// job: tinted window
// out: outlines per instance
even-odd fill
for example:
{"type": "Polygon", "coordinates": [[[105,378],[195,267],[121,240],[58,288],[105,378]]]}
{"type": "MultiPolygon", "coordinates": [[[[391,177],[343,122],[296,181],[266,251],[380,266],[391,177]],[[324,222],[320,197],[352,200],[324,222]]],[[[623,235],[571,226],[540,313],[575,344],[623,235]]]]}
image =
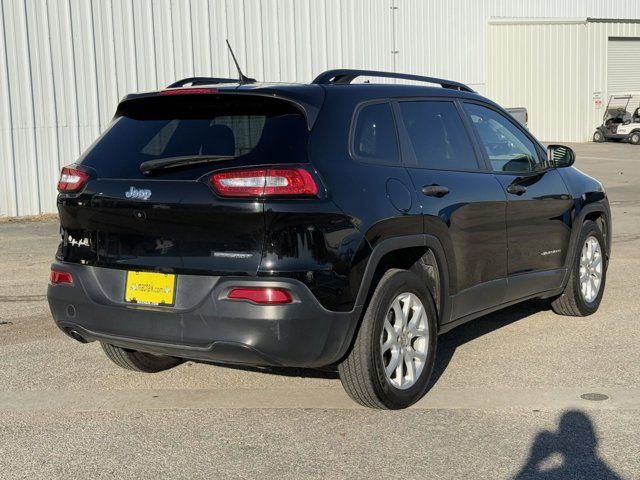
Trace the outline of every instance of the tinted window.
{"type": "Polygon", "coordinates": [[[415,152],[419,166],[425,168],[449,170],[470,170],[478,168],[474,152],[461,118],[453,102],[427,101],[417,101],[415,102],[401,102],[400,106],[404,123],[415,152]]]}
{"type": "MultiPolygon", "coordinates": [[[[131,101],[92,147],[86,153],[82,160],[83,164],[94,168],[100,177],[115,178],[134,178],[140,176],[139,165],[145,161],[170,157],[203,155],[236,157],[235,164],[298,163],[307,161],[306,147],[308,138],[308,130],[304,116],[288,102],[249,96],[235,96],[199,95],[169,98],[155,97],[131,101]]],[[[195,178],[217,167],[214,163],[182,170],[167,172],[168,176],[182,178],[195,178]]]]}
{"type": "Polygon", "coordinates": [[[475,104],[464,104],[489,158],[493,171],[510,172],[530,172],[540,170],[541,164],[534,143],[517,127],[511,121],[501,114],[491,109],[475,104]]]}
{"type": "Polygon", "coordinates": [[[380,103],[365,106],[359,111],[355,128],[354,141],[353,149],[356,156],[362,160],[383,163],[399,163],[398,147],[395,123],[390,105],[387,103],[380,103]]]}

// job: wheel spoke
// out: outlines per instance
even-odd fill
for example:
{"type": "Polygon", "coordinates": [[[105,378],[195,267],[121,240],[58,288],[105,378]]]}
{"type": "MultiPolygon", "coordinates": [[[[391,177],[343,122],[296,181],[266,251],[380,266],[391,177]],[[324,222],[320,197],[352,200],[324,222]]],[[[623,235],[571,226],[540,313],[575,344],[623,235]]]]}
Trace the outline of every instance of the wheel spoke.
{"type": "Polygon", "coordinates": [[[393,353],[389,363],[385,368],[385,371],[389,379],[398,366],[400,358],[400,354],[397,351],[394,355],[393,353]]]}
{"type": "Polygon", "coordinates": [[[390,349],[396,345],[396,339],[392,337],[389,337],[382,345],[381,350],[383,354],[390,349]]]}
{"type": "Polygon", "coordinates": [[[405,353],[404,361],[407,371],[407,375],[409,378],[409,382],[414,383],[416,379],[416,372],[415,365],[413,361],[413,359],[408,352],[405,353]]]}
{"type": "Polygon", "coordinates": [[[418,351],[414,349],[412,349],[408,352],[411,356],[411,358],[421,360],[419,361],[424,362],[426,359],[426,353],[423,353],[418,351]]]}
{"type": "Polygon", "coordinates": [[[595,277],[593,280],[596,292],[599,292],[600,284],[601,284],[601,280],[599,277],[595,277]]]}
{"type": "Polygon", "coordinates": [[[398,355],[397,362],[395,370],[395,373],[396,381],[401,388],[402,386],[404,381],[403,368],[404,358],[400,355],[398,355]]]}
{"type": "Polygon", "coordinates": [[[385,352],[397,344],[397,333],[389,321],[389,317],[388,313],[383,326],[383,330],[381,340],[381,353],[384,355],[385,352]],[[384,339],[386,334],[386,340],[384,339]]]}
{"type": "Polygon", "coordinates": [[[407,325],[407,323],[409,318],[409,314],[411,307],[412,296],[410,295],[406,295],[402,310],[402,315],[403,313],[402,320],[403,322],[402,325],[404,329],[407,325]]]}
{"type": "Polygon", "coordinates": [[[412,316],[411,320],[407,326],[408,327],[408,331],[412,331],[418,328],[422,320],[422,316],[424,315],[424,310],[422,306],[420,305],[421,306],[416,306],[413,310],[412,316]]]}
{"type": "Polygon", "coordinates": [[[426,329],[418,328],[410,331],[412,338],[416,338],[429,336],[428,335],[428,330],[426,329]]]}
{"type": "Polygon", "coordinates": [[[401,331],[404,325],[403,314],[402,307],[398,298],[393,302],[392,308],[394,312],[394,330],[398,333],[401,331]]]}

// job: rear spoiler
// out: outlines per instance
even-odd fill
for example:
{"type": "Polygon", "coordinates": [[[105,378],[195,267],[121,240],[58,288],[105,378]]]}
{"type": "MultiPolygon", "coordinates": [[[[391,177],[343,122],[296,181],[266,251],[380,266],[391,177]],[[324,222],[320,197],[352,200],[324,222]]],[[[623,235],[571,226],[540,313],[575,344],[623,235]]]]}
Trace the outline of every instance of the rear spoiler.
{"type": "Polygon", "coordinates": [[[119,103],[114,118],[123,115],[126,109],[131,103],[142,99],[161,98],[167,96],[204,94],[215,95],[237,95],[263,97],[285,101],[296,107],[305,117],[308,129],[312,129],[319,114],[325,96],[323,88],[311,88],[299,89],[295,88],[287,89],[264,87],[258,88],[248,85],[241,87],[226,88],[204,87],[193,88],[188,87],[144,93],[127,94],[119,103]]]}

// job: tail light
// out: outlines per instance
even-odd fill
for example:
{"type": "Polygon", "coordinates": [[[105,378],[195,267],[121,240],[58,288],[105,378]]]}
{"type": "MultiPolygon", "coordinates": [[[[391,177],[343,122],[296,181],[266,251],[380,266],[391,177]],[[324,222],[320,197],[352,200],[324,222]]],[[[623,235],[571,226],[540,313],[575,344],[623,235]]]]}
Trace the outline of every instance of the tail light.
{"type": "Polygon", "coordinates": [[[57,187],[59,192],[63,193],[76,192],[80,190],[86,183],[89,177],[88,173],[79,169],[68,167],[63,167],[57,187]]]}
{"type": "Polygon", "coordinates": [[[210,176],[210,180],[217,193],[226,197],[246,197],[277,196],[281,195],[288,196],[315,196],[318,192],[317,185],[309,172],[302,168],[263,168],[261,169],[253,169],[235,170],[216,173],[210,176]]]}
{"type": "Polygon", "coordinates": [[[264,287],[260,288],[254,288],[236,287],[231,289],[226,298],[237,300],[246,300],[256,304],[267,305],[287,304],[292,302],[291,294],[287,290],[280,288],[268,288],[264,287]]]}
{"type": "Polygon", "coordinates": [[[73,285],[73,277],[71,273],[65,271],[55,270],[50,271],[50,283],[54,285],[60,285],[62,284],[73,285]]]}

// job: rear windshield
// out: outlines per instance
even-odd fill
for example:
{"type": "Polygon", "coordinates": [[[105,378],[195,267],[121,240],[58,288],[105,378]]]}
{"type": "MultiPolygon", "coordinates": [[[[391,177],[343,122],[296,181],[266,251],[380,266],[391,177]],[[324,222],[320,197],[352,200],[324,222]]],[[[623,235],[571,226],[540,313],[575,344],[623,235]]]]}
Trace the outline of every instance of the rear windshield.
{"type": "Polygon", "coordinates": [[[258,96],[233,94],[229,95],[203,95],[148,97],[124,103],[110,126],[81,159],[81,164],[94,168],[100,178],[134,178],[142,176],[138,166],[145,161],[175,157],[196,156],[216,156],[235,157],[229,160],[162,172],[162,177],[181,178],[195,178],[219,167],[282,163],[303,163],[307,161],[308,130],[304,116],[294,105],[286,101],[258,96]]]}

